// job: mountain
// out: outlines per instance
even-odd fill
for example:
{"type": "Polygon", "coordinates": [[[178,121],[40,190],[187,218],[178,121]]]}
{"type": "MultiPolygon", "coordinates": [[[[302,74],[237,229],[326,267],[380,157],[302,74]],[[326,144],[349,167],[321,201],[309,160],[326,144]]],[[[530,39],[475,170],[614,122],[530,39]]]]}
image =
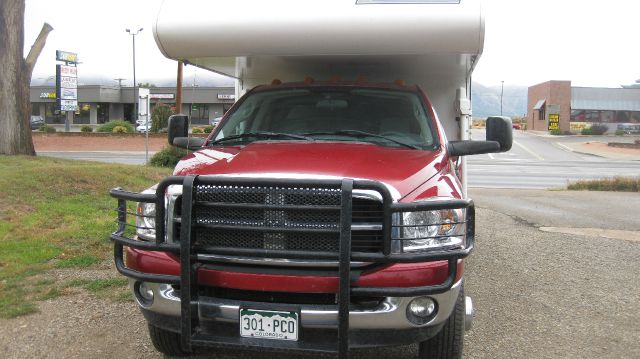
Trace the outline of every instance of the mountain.
{"type": "MultiPolygon", "coordinates": [[[[474,82],[472,88],[473,117],[484,117],[500,115],[500,105],[501,85],[488,87],[478,83],[474,82]]],[[[503,111],[502,112],[504,116],[523,116],[527,111],[527,94],[528,88],[525,86],[519,86],[505,85],[502,100],[503,111]]]]}

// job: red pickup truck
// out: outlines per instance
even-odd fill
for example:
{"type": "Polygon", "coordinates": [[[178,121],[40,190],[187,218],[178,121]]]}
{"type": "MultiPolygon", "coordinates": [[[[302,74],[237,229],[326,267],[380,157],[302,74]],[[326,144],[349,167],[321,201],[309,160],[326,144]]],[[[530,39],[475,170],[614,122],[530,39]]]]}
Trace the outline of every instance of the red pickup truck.
{"type": "Polygon", "coordinates": [[[221,347],[259,350],[329,352],[346,358],[351,348],[419,343],[419,358],[449,358],[461,356],[465,329],[470,327],[473,312],[471,299],[464,292],[464,260],[474,248],[474,204],[463,196],[458,174],[458,159],[464,155],[508,151],[512,143],[510,119],[496,116],[487,120],[487,141],[448,141],[427,96],[416,86],[346,82],[304,82],[258,86],[247,93],[229,111],[207,139],[188,137],[188,120],[182,115],[170,119],[169,143],[194,150],[179,162],[173,174],[142,194],[113,189],[110,194],[118,199],[119,227],[111,236],[115,243],[115,259],[118,270],[129,278],[134,297],[149,325],[149,334],[156,349],[168,355],[185,355],[200,347],[221,347]]]}

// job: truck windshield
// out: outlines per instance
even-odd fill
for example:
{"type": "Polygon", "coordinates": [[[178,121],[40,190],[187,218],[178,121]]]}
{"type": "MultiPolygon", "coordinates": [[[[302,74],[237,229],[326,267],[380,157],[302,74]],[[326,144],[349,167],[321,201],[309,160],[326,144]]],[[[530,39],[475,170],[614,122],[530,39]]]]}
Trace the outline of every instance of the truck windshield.
{"type": "Polygon", "coordinates": [[[422,149],[434,149],[435,139],[432,120],[428,117],[422,102],[417,94],[412,92],[363,88],[332,88],[281,89],[254,93],[249,95],[224,123],[210,144],[234,144],[265,140],[288,141],[295,140],[316,141],[355,141],[372,143],[383,146],[422,149]]]}

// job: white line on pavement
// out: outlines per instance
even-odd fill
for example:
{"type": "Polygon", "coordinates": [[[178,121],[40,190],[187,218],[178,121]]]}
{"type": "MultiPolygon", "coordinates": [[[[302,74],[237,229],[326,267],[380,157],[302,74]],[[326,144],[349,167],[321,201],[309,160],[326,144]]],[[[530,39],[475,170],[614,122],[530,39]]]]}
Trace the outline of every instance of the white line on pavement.
{"type": "Polygon", "coordinates": [[[544,160],[544,158],[543,158],[536,153],[529,149],[523,145],[516,141],[514,141],[512,142],[521,148],[525,151],[539,160],[544,160]]]}

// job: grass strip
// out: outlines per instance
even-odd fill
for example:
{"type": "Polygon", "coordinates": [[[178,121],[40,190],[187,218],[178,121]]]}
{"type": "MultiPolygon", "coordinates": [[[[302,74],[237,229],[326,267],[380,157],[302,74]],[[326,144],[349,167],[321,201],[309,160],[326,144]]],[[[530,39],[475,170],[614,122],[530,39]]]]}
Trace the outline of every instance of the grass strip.
{"type": "Polygon", "coordinates": [[[614,177],[612,178],[607,178],[588,180],[579,180],[568,184],[567,189],[571,190],[606,191],[629,192],[640,192],[640,177],[635,178],[625,177],[614,177]]]}
{"type": "MultiPolygon", "coordinates": [[[[111,257],[112,246],[108,235],[115,229],[116,203],[107,193],[111,188],[122,187],[128,190],[139,191],[149,187],[171,173],[170,170],[161,168],[69,160],[45,157],[0,156],[0,317],[13,317],[34,312],[36,308],[35,301],[52,298],[61,295],[62,284],[44,280],[39,275],[53,268],[90,268],[111,257]]],[[[117,287],[126,288],[120,280],[117,287]]]]}

